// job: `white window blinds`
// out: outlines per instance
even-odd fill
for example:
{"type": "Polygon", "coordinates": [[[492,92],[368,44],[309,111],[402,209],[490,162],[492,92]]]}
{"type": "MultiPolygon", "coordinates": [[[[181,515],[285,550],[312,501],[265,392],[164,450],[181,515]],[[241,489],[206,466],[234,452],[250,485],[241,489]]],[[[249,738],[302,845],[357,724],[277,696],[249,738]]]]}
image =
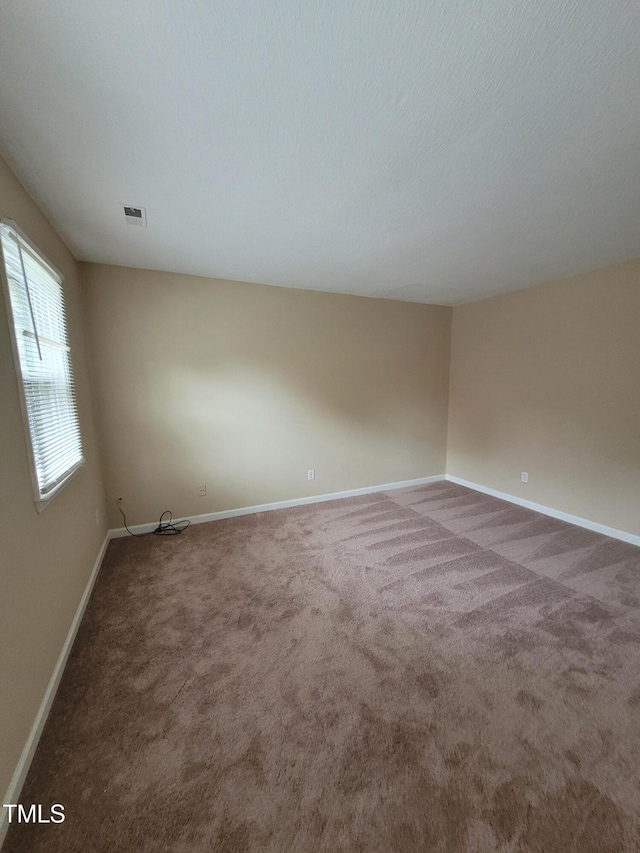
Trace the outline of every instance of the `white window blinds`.
{"type": "Polygon", "coordinates": [[[0,233],[9,297],[9,316],[14,328],[18,376],[21,385],[23,408],[28,427],[36,501],[46,502],[83,462],[81,442],[70,353],[68,344],[63,290],[60,277],[11,224],[1,222],[0,233]]]}

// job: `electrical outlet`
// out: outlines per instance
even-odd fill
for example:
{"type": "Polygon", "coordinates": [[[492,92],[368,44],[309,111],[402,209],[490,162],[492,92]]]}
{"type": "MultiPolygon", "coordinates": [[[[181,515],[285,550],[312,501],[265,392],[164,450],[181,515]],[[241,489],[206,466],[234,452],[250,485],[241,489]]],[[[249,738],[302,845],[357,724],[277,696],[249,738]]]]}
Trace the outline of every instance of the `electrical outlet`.
{"type": "Polygon", "coordinates": [[[100,521],[100,516],[99,509],[96,509],[95,513],[96,525],[97,526],[99,527],[100,521]]]}
{"type": "Polygon", "coordinates": [[[198,495],[201,496],[206,496],[207,492],[206,484],[205,484],[198,486],[198,495]]]}
{"type": "Polygon", "coordinates": [[[521,479],[522,483],[528,483],[528,473],[526,472],[522,472],[521,475],[521,479]]]}
{"type": "Polygon", "coordinates": [[[310,481],[315,479],[315,470],[313,469],[309,469],[308,472],[308,480],[310,481]]]}

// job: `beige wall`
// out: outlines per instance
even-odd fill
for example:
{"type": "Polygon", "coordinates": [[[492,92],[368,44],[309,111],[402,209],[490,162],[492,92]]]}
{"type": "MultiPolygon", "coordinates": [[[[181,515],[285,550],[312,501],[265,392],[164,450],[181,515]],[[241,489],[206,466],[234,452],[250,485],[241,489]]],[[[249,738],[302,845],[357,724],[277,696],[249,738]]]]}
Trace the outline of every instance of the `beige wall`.
{"type": "Polygon", "coordinates": [[[640,534],[640,259],[599,271],[454,308],[452,347],[447,471],[446,473],[634,534],[640,534]],[[521,471],[529,472],[529,485],[520,483],[521,471]]]}
{"type": "Polygon", "coordinates": [[[0,794],[4,794],[24,746],[106,532],[106,516],[85,361],[84,334],[77,265],[73,257],[4,162],[0,158],[0,216],[12,219],[64,275],[64,289],[68,308],[69,330],[78,394],[79,411],[86,464],[76,476],[39,515],[34,502],[5,305],[0,295],[0,473],[2,485],[0,492],[0,704],[0,794]],[[96,526],[95,509],[101,510],[101,525],[96,526]]]}
{"type": "Polygon", "coordinates": [[[93,343],[92,348],[112,526],[122,526],[114,500],[123,496],[128,523],[155,521],[163,509],[170,508],[176,517],[356,488],[444,473],[445,459],[451,309],[115,267],[88,264],[81,267],[86,282],[93,343]],[[207,497],[196,494],[200,483],[207,484],[207,497]],[[313,483],[306,479],[310,467],[317,472],[313,483]]]}

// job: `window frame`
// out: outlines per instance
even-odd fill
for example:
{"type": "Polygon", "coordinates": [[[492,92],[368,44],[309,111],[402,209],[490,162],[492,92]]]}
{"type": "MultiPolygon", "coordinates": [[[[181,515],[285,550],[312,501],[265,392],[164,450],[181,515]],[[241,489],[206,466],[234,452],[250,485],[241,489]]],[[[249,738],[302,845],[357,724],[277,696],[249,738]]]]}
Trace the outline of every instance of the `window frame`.
{"type": "MultiPolygon", "coordinates": [[[[35,505],[38,513],[42,512],[60,492],[78,473],[85,463],[81,434],[80,430],[80,444],[81,460],[77,462],[45,497],[41,495],[25,392],[22,367],[16,334],[16,328],[7,270],[3,252],[0,246],[0,274],[8,324],[24,433],[35,505]]],[[[38,263],[45,267],[58,282],[64,294],[64,277],[60,272],[13,220],[0,216],[0,225],[7,227],[17,235],[38,263]]],[[[63,298],[63,313],[67,336],[69,336],[68,313],[66,303],[63,298]]],[[[69,342],[70,371],[73,378],[74,373],[71,347],[69,342]]],[[[76,399],[76,411],[78,418],[78,428],[80,429],[80,417],[76,399]]]]}

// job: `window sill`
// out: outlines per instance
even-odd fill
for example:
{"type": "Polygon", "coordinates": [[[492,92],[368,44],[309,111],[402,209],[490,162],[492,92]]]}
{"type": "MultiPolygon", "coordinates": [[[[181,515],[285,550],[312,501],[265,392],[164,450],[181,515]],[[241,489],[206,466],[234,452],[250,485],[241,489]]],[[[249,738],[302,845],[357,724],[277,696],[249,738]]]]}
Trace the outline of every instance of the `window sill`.
{"type": "Polygon", "coordinates": [[[74,479],[83,466],[84,464],[84,459],[73,468],[69,472],[61,482],[48,494],[46,498],[37,497],[34,499],[38,513],[42,513],[52,501],[69,482],[74,479]]]}

